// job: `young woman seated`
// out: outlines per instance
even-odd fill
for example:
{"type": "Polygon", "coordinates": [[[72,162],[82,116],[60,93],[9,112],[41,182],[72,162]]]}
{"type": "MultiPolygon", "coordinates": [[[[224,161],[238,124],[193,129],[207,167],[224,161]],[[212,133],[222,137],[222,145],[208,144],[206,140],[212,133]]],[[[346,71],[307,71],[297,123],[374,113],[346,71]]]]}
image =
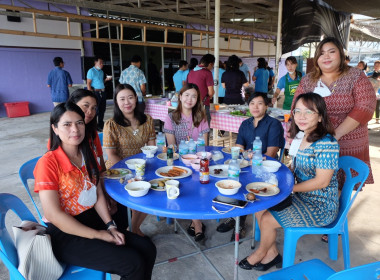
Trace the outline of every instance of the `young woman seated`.
{"type": "Polygon", "coordinates": [[[74,103],[68,102],[57,105],[52,112],[50,120],[50,137],[51,149],[38,161],[34,171],[35,181],[35,191],[39,193],[44,215],[44,220],[47,224],[47,233],[51,235],[53,251],[58,260],[65,263],[120,275],[122,279],[151,279],[156,253],[155,245],[148,239],[126,231],[124,227],[119,229],[110,216],[102,189],[99,183],[99,173],[98,166],[85,131],[85,113],[74,103]]]}
{"type": "MultiPolygon", "coordinates": [[[[164,130],[167,140],[168,146],[173,144],[179,146],[181,140],[189,140],[189,138],[197,139],[200,133],[202,134],[205,140],[207,146],[209,128],[205,111],[202,105],[200,92],[197,85],[189,83],[182,88],[179,94],[179,102],[178,106],[174,112],[168,114],[165,120],[164,130]]],[[[195,241],[202,241],[205,237],[204,233],[205,229],[205,225],[199,220],[192,220],[192,221],[187,230],[190,235],[195,237],[195,241]]]]}
{"type": "MultiPolygon", "coordinates": [[[[283,147],[285,143],[284,135],[284,131],[280,121],[274,118],[270,117],[267,113],[268,106],[270,102],[265,93],[256,92],[250,96],[248,103],[250,112],[252,117],[243,121],[239,129],[235,146],[239,147],[242,149],[247,150],[252,149],[254,140],[256,136],[259,136],[262,143],[262,154],[276,159],[279,149],[283,147]]],[[[235,226],[235,221],[233,218],[229,218],[222,223],[217,227],[217,232],[226,232],[232,230],[235,226]]],[[[244,237],[244,228],[246,216],[242,216],[241,219],[240,233],[240,237],[244,237]]],[[[231,241],[235,240],[233,231],[231,238],[231,241]]]]}
{"type": "MultiPolygon", "coordinates": [[[[242,269],[265,271],[275,265],[279,267],[282,262],[282,258],[278,251],[276,244],[276,229],[282,227],[320,227],[328,225],[334,221],[338,213],[338,184],[337,177],[339,154],[339,146],[337,140],[333,137],[334,130],[327,115],[326,104],[320,95],[313,93],[306,93],[297,97],[292,115],[293,120],[290,130],[290,134],[293,139],[301,131],[297,138],[302,138],[302,131],[304,134],[293,163],[296,182],[293,189],[294,195],[290,197],[291,205],[279,211],[265,210],[255,214],[261,231],[261,240],[259,248],[249,256],[240,261],[239,265],[242,269]]],[[[296,144],[294,139],[292,145],[296,144]]]]}
{"type": "MultiPolygon", "coordinates": [[[[119,84],[116,88],[114,96],[114,116],[110,120],[106,121],[103,132],[103,148],[105,148],[108,156],[108,160],[106,163],[107,168],[108,168],[125,158],[142,152],[140,148],[146,145],[155,145],[156,136],[154,127],[153,120],[150,116],[140,112],[137,105],[138,99],[137,95],[133,87],[127,84],[119,84]]],[[[134,210],[132,210],[132,231],[144,237],[144,233],[139,229],[141,225],[147,215],[147,214],[134,210]]]]}

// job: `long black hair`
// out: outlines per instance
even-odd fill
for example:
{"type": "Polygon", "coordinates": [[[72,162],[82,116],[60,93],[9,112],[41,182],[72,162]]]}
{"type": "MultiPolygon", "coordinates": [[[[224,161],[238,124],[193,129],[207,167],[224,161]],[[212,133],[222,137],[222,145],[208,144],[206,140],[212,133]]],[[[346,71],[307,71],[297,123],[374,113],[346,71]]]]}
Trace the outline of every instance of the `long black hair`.
{"type": "MultiPolygon", "coordinates": [[[[60,146],[62,146],[62,142],[60,138],[54,133],[52,126],[58,127],[58,123],[64,113],[69,111],[77,113],[81,117],[84,123],[85,116],[84,113],[80,107],[74,103],[70,102],[65,102],[67,103],[62,103],[56,106],[53,110],[50,117],[50,140],[51,146],[50,151],[54,151],[60,146]]],[[[86,133],[85,133],[83,141],[79,145],[79,150],[82,152],[88,174],[91,180],[95,180],[97,185],[99,179],[99,172],[97,162],[95,158],[92,150],[89,143],[86,133]]]]}
{"type": "Polygon", "coordinates": [[[136,101],[136,105],[134,111],[134,117],[138,120],[140,125],[144,124],[147,120],[147,116],[143,113],[145,112],[140,112],[138,105],[138,97],[134,89],[131,85],[127,84],[120,84],[116,86],[114,97],[113,96],[114,102],[114,114],[113,118],[116,123],[124,127],[131,126],[131,124],[124,116],[117,103],[117,96],[119,92],[125,89],[132,91],[135,97],[136,101]]]}
{"type": "MultiPolygon", "coordinates": [[[[91,97],[95,99],[97,105],[98,107],[98,100],[96,95],[91,91],[83,89],[76,89],[71,95],[68,101],[76,104],[82,99],[86,97],[91,97]]],[[[97,133],[97,124],[96,115],[89,123],[85,125],[87,137],[91,138],[93,141],[96,137],[97,133]]]]}
{"type": "Polygon", "coordinates": [[[231,55],[228,59],[227,63],[227,67],[226,71],[235,71],[239,70],[239,58],[235,55],[231,55]]]}

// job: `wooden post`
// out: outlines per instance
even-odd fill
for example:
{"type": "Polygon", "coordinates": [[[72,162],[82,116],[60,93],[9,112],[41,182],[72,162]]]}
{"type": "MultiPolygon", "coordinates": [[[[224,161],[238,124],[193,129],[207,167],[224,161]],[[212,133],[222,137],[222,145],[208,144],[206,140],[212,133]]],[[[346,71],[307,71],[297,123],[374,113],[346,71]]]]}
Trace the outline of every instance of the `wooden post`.
{"type": "Polygon", "coordinates": [[[168,31],[166,28],[164,31],[164,43],[167,44],[168,35],[168,31]]]}
{"type": "Polygon", "coordinates": [[[202,47],[202,39],[203,33],[201,32],[200,34],[199,47],[202,47]]]}
{"type": "Polygon", "coordinates": [[[143,42],[146,42],[146,32],[147,34],[146,26],[144,26],[143,29],[143,42]]]}
{"type": "Polygon", "coordinates": [[[123,38],[123,25],[121,22],[120,27],[120,39],[122,42],[123,38]]]}
{"type": "Polygon", "coordinates": [[[186,31],[184,31],[183,36],[183,46],[186,46],[186,38],[187,34],[186,31]]]}
{"type": "Polygon", "coordinates": [[[67,35],[70,36],[71,36],[70,22],[70,18],[68,16],[67,19],[67,35]]]}
{"type": "Polygon", "coordinates": [[[228,39],[228,44],[227,49],[230,49],[230,45],[231,37],[229,34],[228,39]]]}
{"type": "Polygon", "coordinates": [[[37,29],[36,18],[35,12],[33,12],[32,15],[33,19],[33,23],[34,33],[37,33],[37,29]]]}
{"type": "Polygon", "coordinates": [[[100,22],[96,21],[96,38],[99,39],[99,23],[100,22]]]}

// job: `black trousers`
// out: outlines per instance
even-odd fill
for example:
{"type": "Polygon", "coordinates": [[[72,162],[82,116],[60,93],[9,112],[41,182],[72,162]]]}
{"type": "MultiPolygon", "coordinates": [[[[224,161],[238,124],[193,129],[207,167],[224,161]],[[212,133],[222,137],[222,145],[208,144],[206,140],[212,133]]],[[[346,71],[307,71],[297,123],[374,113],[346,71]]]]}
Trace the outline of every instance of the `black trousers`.
{"type": "Polygon", "coordinates": [[[97,101],[98,104],[97,109],[97,122],[98,128],[103,128],[104,124],[104,117],[106,109],[106,92],[104,91],[94,91],[95,95],[96,95],[98,100],[97,101]]]}
{"type": "MultiPolygon", "coordinates": [[[[47,231],[51,236],[53,251],[57,259],[64,263],[120,275],[121,279],[142,280],[147,280],[151,278],[156,256],[156,247],[149,238],[140,236],[136,234],[129,232],[122,228],[117,229],[125,235],[125,245],[121,246],[96,239],[89,239],[64,233],[49,222],[47,231]]],[[[81,223],[98,230],[105,229],[105,225],[93,208],[74,217],[81,223]]]]}

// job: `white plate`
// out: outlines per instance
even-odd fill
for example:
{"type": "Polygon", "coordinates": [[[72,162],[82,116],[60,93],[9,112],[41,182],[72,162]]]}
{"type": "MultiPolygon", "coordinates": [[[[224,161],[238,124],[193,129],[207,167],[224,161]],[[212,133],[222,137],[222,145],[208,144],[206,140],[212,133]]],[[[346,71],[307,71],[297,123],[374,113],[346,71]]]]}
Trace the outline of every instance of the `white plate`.
{"type": "Polygon", "coordinates": [[[209,175],[213,177],[220,178],[228,178],[228,165],[214,165],[209,167],[209,175]],[[214,173],[215,168],[216,169],[222,169],[223,171],[221,173],[217,174],[214,173]]]}
{"type": "Polygon", "coordinates": [[[109,175],[105,174],[104,177],[104,178],[113,179],[117,179],[124,178],[126,175],[131,174],[132,174],[132,171],[128,169],[124,168],[117,168],[113,169],[110,170],[116,170],[120,173],[116,174],[113,174],[109,175]]]}
{"type": "Polygon", "coordinates": [[[151,185],[151,189],[157,191],[164,191],[166,190],[165,186],[161,187],[154,187],[153,185],[159,182],[160,181],[162,181],[165,185],[165,182],[169,180],[170,179],[152,179],[154,180],[150,180],[149,182],[151,185]]]}
{"type": "MultiPolygon", "coordinates": [[[[166,161],[167,159],[167,154],[165,153],[161,153],[157,155],[157,158],[161,160],[166,161]]],[[[179,159],[179,155],[178,153],[174,153],[173,156],[173,160],[175,160],[179,159]]]]}
{"type": "Polygon", "coordinates": [[[222,149],[222,153],[223,152],[227,154],[231,154],[231,148],[229,147],[225,147],[222,149]]]}
{"type": "MultiPolygon", "coordinates": [[[[240,168],[244,168],[249,166],[249,162],[246,160],[244,160],[240,162],[240,168]]],[[[228,160],[223,163],[226,165],[228,165],[230,161],[231,160],[228,160]]]]}
{"type": "Polygon", "coordinates": [[[246,190],[253,193],[257,196],[272,196],[277,195],[280,191],[280,189],[276,186],[272,184],[264,182],[253,182],[255,183],[251,183],[246,186],[246,190]],[[259,192],[260,193],[256,193],[250,189],[258,190],[259,192]],[[263,189],[265,189],[263,188],[267,188],[267,191],[265,192],[259,190],[263,189]]]}
{"type": "Polygon", "coordinates": [[[220,109],[216,111],[215,112],[223,114],[229,114],[230,112],[230,110],[228,109],[220,109]]]}
{"type": "Polygon", "coordinates": [[[163,178],[178,179],[184,178],[189,176],[192,174],[192,170],[186,167],[180,166],[164,166],[166,167],[162,167],[156,170],[155,173],[156,175],[163,178]],[[183,175],[172,177],[161,175],[161,173],[166,173],[174,167],[177,167],[182,169],[186,171],[188,172],[186,173],[181,174],[183,175]]]}

